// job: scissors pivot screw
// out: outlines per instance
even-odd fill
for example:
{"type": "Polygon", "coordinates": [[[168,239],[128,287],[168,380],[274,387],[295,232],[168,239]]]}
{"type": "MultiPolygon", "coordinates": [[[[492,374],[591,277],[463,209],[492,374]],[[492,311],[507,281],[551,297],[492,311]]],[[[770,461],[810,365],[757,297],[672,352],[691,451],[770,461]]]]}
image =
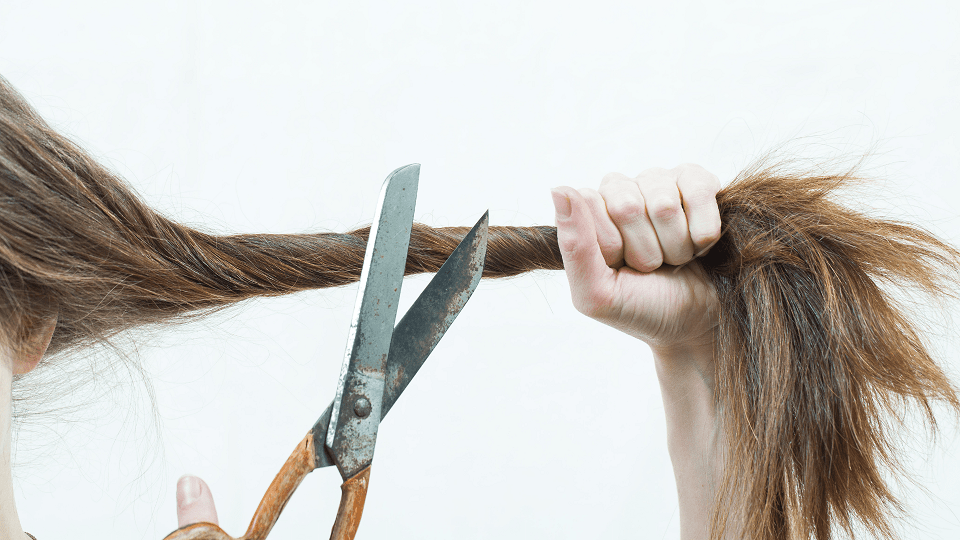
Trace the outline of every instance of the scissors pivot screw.
{"type": "Polygon", "coordinates": [[[354,540],[364,507],[379,424],[418,371],[475,290],[481,278],[486,254],[489,214],[485,214],[466,235],[397,325],[395,319],[413,223],[419,167],[415,164],[395,170],[383,184],[373,225],[370,230],[356,303],[335,398],[296,448],[268,488],[245,534],[238,538],[229,537],[216,523],[196,523],[174,531],[164,540],[264,540],[291,496],[306,475],[313,469],[335,465],[343,479],[341,499],[330,540],[354,540]]]}
{"type": "Polygon", "coordinates": [[[370,414],[372,410],[372,406],[369,400],[365,397],[361,397],[357,399],[354,405],[354,411],[358,417],[362,418],[366,418],[370,414]]]}

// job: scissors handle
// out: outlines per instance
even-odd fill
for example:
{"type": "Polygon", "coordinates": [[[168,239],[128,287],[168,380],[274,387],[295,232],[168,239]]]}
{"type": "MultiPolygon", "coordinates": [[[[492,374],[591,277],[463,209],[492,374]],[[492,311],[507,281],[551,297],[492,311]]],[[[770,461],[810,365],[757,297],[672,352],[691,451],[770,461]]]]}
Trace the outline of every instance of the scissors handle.
{"type": "MultiPolygon", "coordinates": [[[[167,536],[165,540],[264,540],[276,522],[285,505],[305,476],[315,468],[315,454],[312,430],[296,447],[270,485],[260,503],[245,534],[236,539],[228,535],[216,525],[209,523],[197,523],[178,529],[167,536]]],[[[364,481],[363,494],[365,498],[366,486],[364,481]]],[[[360,500],[360,511],[362,511],[363,499],[360,500]]],[[[356,520],[359,524],[359,513],[356,520]]],[[[340,522],[339,514],[336,522],[340,522]]]]}
{"type": "Polygon", "coordinates": [[[365,502],[369,481],[371,467],[369,465],[354,476],[344,481],[341,487],[342,492],[337,517],[332,530],[330,540],[353,540],[359,526],[365,502]]]}

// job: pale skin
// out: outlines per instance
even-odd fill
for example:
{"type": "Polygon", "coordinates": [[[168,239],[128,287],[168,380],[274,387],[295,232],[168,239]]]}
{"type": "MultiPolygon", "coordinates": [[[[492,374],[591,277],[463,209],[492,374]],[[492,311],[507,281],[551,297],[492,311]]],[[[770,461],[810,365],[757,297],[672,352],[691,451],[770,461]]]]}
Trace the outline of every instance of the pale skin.
{"type": "Polygon", "coordinates": [[[716,197],[720,187],[719,179],[698,165],[682,165],[673,169],[648,169],[633,179],[615,172],[604,177],[598,190],[561,187],[553,190],[559,241],[574,305],[582,313],[648,343],[653,353],[665,410],[669,449],[678,491],[681,540],[707,540],[717,481],[721,470],[718,445],[719,433],[714,402],[714,342],[718,319],[718,295],[694,257],[704,254],[720,237],[721,226],[716,197]]]}
{"type": "MultiPolygon", "coordinates": [[[[607,174],[597,190],[562,187],[552,189],[560,246],[575,308],[586,315],[646,342],[653,351],[665,409],[669,451],[673,465],[679,498],[681,540],[709,539],[709,523],[720,466],[713,382],[714,364],[713,349],[718,313],[717,295],[695,258],[708,250],[720,236],[720,217],[715,198],[720,186],[718,178],[697,165],[682,165],[673,169],[649,169],[633,179],[621,174],[607,174]]],[[[21,351],[0,347],[0,538],[28,540],[16,511],[11,470],[11,383],[14,374],[24,374],[35,368],[44,354],[56,324],[55,316],[41,325],[21,351]]],[[[219,523],[210,489],[200,478],[186,475],[177,482],[178,528],[197,522],[219,523]]]]}

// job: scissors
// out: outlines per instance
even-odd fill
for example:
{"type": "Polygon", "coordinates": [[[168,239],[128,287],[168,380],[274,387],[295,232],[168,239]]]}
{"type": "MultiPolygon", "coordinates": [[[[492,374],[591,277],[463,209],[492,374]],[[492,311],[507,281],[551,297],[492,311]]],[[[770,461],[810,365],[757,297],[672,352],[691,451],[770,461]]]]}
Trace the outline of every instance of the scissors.
{"type": "Polygon", "coordinates": [[[385,181],[380,192],[378,206],[368,240],[358,293],[335,398],[283,465],[264,495],[244,535],[235,539],[212,523],[198,523],[177,529],[163,540],[261,540],[266,538],[287,502],[306,475],[316,468],[336,465],[343,479],[341,499],[330,540],[353,540],[363,512],[379,425],[471,296],[480,280],[485,260],[489,211],[485,213],[446,261],[395,328],[397,308],[409,245],[419,177],[419,164],[412,164],[395,170],[385,181]]]}

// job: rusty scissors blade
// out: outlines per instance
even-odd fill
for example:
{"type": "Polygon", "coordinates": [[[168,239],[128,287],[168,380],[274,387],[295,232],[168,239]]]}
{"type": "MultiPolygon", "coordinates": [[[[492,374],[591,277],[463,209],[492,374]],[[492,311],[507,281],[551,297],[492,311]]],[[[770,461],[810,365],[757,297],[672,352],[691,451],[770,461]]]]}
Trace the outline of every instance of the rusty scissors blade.
{"type": "MultiPolygon", "coordinates": [[[[364,505],[378,423],[389,411],[470,298],[479,283],[483,270],[487,243],[488,213],[484,215],[465,237],[397,325],[393,328],[411,228],[419,166],[411,165],[395,170],[383,185],[375,223],[371,230],[355,311],[336,397],[289,457],[265,493],[244,535],[236,540],[262,540],[266,538],[287,502],[306,475],[316,468],[337,465],[344,480],[340,505],[330,539],[352,540],[356,534],[364,505]],[[364,431],[355,427],[357,418],[375,420],[372,430],[364,431]],[[381,242],[393,242],[389,248],[377,249],[381,242]]],[[[177,529],[164,540],[235,540],[216,525],[209,523],[197,523],[177,529]]]]}
{"type": "Polygon", "coordinates": [[[412,226],[419,176],[419,165],[409,165],[395,170],[384,182],[368,239],[356,302],[340,376],[323,447],[343,477],[341,502],[331,535],[335,539],[354,539],[364,505],[382,409],[388,354],[392,338],[412,226]]]}
{"type": "MultiPolygon", "coordinates": [[[[480,281],[484,266],[487,242],[489,212],[485,212],[483,216],[465,236],[428,285],[407,311],[394,330],[389,351],[382,405],[381,421],[390,410],[467,303],[480,281]]],[[[335,464],[324,448],[323,436],[327,433],[333,407],[332,402],[313,427],[316,468],[330,466],[335,464]]]]}
{"type": "Polygon", "coordinates": [[[337,389],[325,442],[325,446],[344,479],[353,478],[371,464],[382,413],[381,409],[389,349],[394,327],[411,232],[419,177],[419,165],[414,164],[397,169],[384,181],[368,240],[356,303],[337,389]]]}
{"type": "MultiPolygon", "coordinates": [[[[386,415],[454,321],[477,287],[483,272],[488,232],[488,211],[483,216],[458,246],[404,316],[392,334],[384,380],[382,399],[379,405],[381,419],[386,415]]],[[[345,476],[343,467],[329,447],[321,443],[323,433],[329,433],[336,400],[325,411],[306,438],[307,444],[313,444],[313,469],[337,464],[344,479],[340,504],[330,539],[335,540],[352,540],[359,526],[369,482],[370,462],[351,476],[345,476]]],[[[373,408],[367,409],[357,408],[355,400],[354,415],[361,416],[373,414],[373,408]]],[[[357,436],[356,432],[350,432],[349,436],[357,436]]],[[[361,432],[360,437],[369,436],[361,432]]]]}

